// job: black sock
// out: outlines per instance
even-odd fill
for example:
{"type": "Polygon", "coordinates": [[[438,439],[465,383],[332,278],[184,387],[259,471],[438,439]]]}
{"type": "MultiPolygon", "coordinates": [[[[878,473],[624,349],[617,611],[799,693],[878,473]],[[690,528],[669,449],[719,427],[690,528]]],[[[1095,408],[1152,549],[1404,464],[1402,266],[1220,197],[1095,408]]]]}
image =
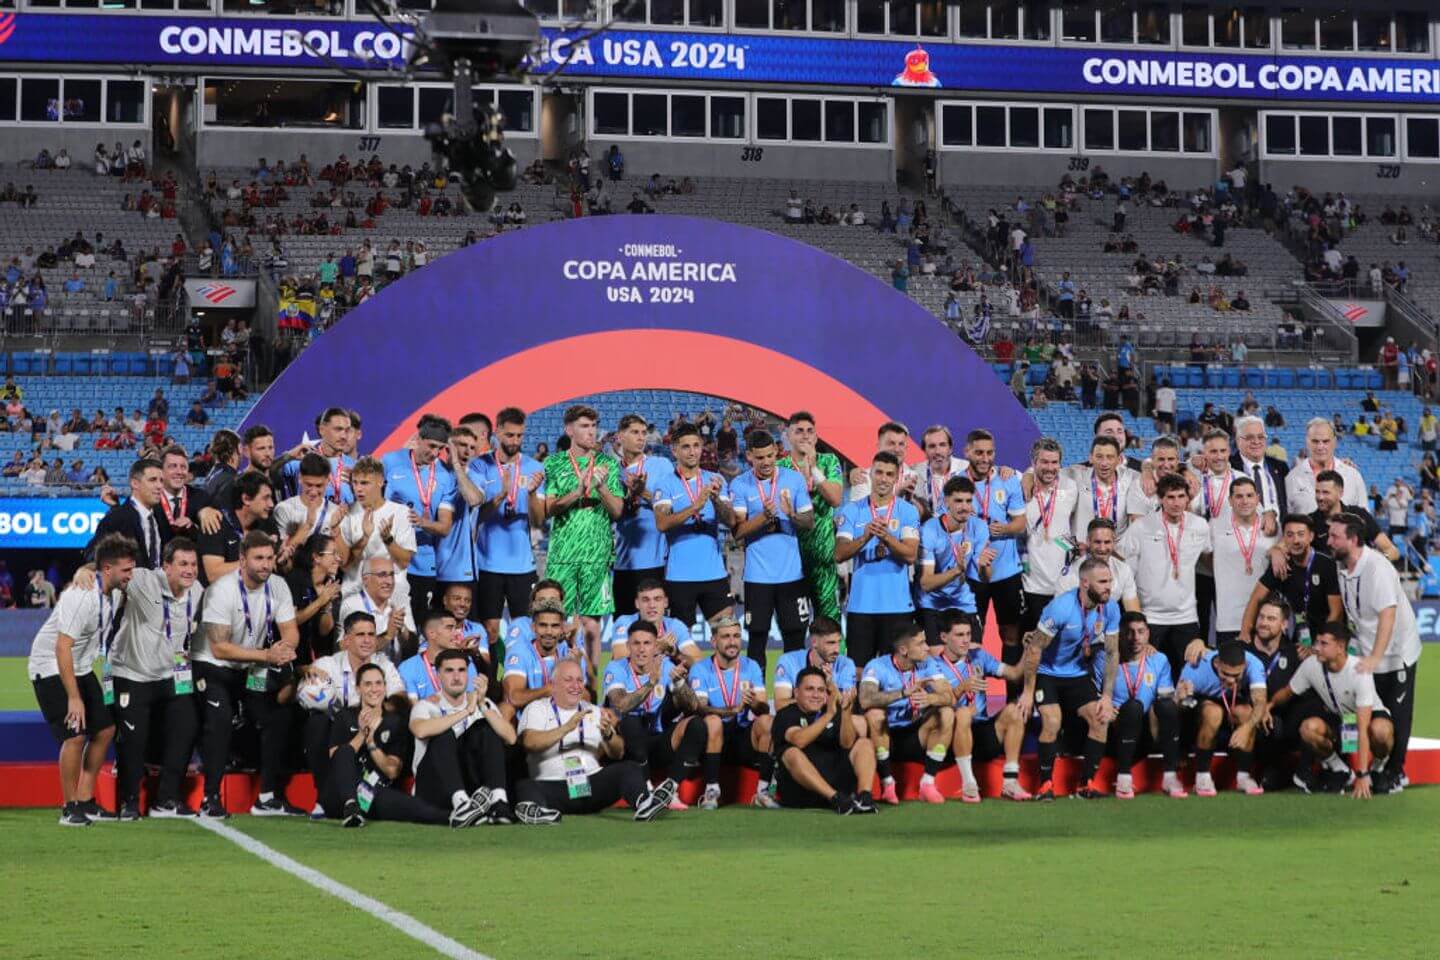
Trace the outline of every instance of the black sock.
{"type": "MultiPolygon", "coordinates": [[[[1017,665],[1022,661],[1023,644],[1002,642],[1002,662],[1006,665],[1017,665]]],[[[1006,680],[1006,692],[1007,702],[1015,702],[1018,698],[1021,687],[1021,681],[1006,680]]]]}
{"type": "Polygon", "coordinates": [[[1042,783],[1048,783],[1053,777],[1053,770],[1058,747],[1057,741],[1046,742],[1040,741],[1037,748],[1038,756],[1038,770],[1039,778],[1042,783]]]}
{"type": "Polygon", "coordinates": [[[882,759],[877,759],[877,773],[882,782],[893,777],[892,763],[888,755],[882,759]]]}
{"type": "Polygon", "coordinates": [[[941,771],[944,762],[943,759],[937,760],[927,753],[924,760],[923,769],[925,774],[933,777],[941,771]]]}
{"type": "Polygon", "coordinates": [[[1207,774],[1211,772],[1212,762],[1214,752],[1213,748],[1207,749],[1197,748],[1195,754],[1195,769],[1196,775],[1207,774]]]}
{"type": "Polygon", "coordinates": [[[772,779],[774,768],[774,760],[773,755],[767,753],[760,756],[758,762],[757,767],[759,779],[767,782],[772,779]]]}
{"type": "Polygon", "coordinates": [[[718,784],[721,766],[721,753],[705,753],[702,758],[702,766],[705,784],[718,784]]]}
{"type": "Polygon", "coordinates": [[[1097,771],[1106,747],[1105,741],[1087,738],[1084,749],[1084,778],[1087,782],[1094,777],[1097,771]]]}
{"type": "Polygon", "coordinates": [[[1230,751],[1231,758],[1234,764],[1237,776],[1243,773],[1248,775],[1251,771],[1253,759],[1251,751],[1237,749],[1230,751]]]}

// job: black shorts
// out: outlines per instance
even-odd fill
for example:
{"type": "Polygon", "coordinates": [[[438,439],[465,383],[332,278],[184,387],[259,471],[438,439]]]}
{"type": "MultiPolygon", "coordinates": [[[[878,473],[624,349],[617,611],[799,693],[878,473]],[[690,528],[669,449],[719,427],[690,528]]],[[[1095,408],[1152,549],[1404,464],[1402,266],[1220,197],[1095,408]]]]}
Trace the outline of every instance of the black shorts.
{"type": "Polygon", "coordinates": [[[802,578],[786,583],[756,583],[748,582],[744,583],[745,620],[747,631],[752,632],[768,631],[773,618],[778,618],[781,633],[804,630],[810,622],[811,614],[808,586],[802,578]]]}
{"type": "Polygon", "coordinates": [[[899,727],[889,727],[890,755],[891,761],[912,762],[923,762],[926,758],[926,749],[919,736],[922,721],[899,727]]]}
{"type": "Polygon", "coordinates": [[[477,574],[476,598],[472,606],[480,620],[499,620],[508,605],[510,618],[528,616],[531,592],[538,576],[534,571],[517,574],[494,573],[482,571],[477,574]]]}
{"type": "Polygon", "coordinates": [[[1002,626],[1017,626],[1022,623],[1025,611],[1025,595],[1023,589],[1023,576],[1018,573],[1011,577],[998,581],[968,581],[976,599],[977,613],[982,624],[986,624],[990,606],[994,607],[995,621],[1002,626]]]}
{"type": "MultiPolygon", "coordinates": [[[[1322,709],[1311,715],[1320,717],[1326,724],[1330,740],[1338,750],[1341,743],[1341,717],[1322,709]]],[[[1376,718],[1384,718],[1392,721],[1389,711],[1383,707],[1375,707],[1372,712],[1372,720],[1376,718]]]]}
{"type": "MultiPolygon", "coordinates": [[[[835,790],[842,793],[855,793],[857,780],[847,752],[842,750],[826,749],[806,749],[804,753],[821,777],[835,790]]],[[[778,798],[782,806],[789,808],[824,808],[829,806],[829,801],[795,782],[781,760],[777,756],[776,766],[778,798]]]]}
{"type": "MultiPolygon", "coordinates": [[[[54,676],[31,679],[41,713],[57,742],[62,743],[79,735],[64,724],[68,708],[68,699],[60,676],[54,676]]],[[[99,679],[92,672],[77,676],[77,685],[85,710],[86,723],[84,734],[91,737],[115,725],[111,710],[104,702],[103,689],[99,679]]]]}
{"type": "Polygon", "coordinates": [[[752,746],[750,726],[742,727],[737,723],[725,724],[721,755],[722,763],[727,764],[755,767],[759,765],[760,755],[752,746]]]}
{"type": "Polygon", "coordinates": [[[1178,678],[1184,666],[1184,653],[1187,646],[1195,639],[1200,637],[1200,627],[1197,620],[1178,624],[1150,624],[1150,642],[1155,649],[1166,656],[1170,663],[1173,677],[1178,678]]]}
{"type": "Polygon", "coordinates": [[[974,761],[984,762],[1004,756],[1004,748],[996,730],[994,717],[982,719],[976,719],[971,723],[972,743],[972,757],[974,761]]]}
{"type": "Polygon", "coordinates": [[[1055,596],[1023,591],[1024,604],[1021,619],[1021,628],[1022,634],[1035,630],[1038,626],[1041,615],[1046,606],[1053,600],[1055,596]]]}
{"type": "Polygon", "coordinates": [[[616,615],[628,615],[636,612],[636,589],[639,583],[645,580],[655,580],[663,583],[665,570],[663,566],[658,567],[627,570],[617,569],[613,570],[612,591],[616,615]]]}
{"type": "Polygon", "coordinates": [[[734,606],[734,599],[730,591],[730,582],[728,576],[706,581],[665,581],[670,615],[690,626],[694,625],[697,605],[702,617],[707,621],[723,611],[734,606]]]}
{"type": "Polygon", "coordinates": [[[1069,678],[1041,675],[1037,677],[1036,696],[1036,707],[1058,705],[1062,712],[1062,726],[1071,718],[1077,716],[1080,708],[1099,699],[1094,681],[1089,677],[1073,677],[1069,678]]]}

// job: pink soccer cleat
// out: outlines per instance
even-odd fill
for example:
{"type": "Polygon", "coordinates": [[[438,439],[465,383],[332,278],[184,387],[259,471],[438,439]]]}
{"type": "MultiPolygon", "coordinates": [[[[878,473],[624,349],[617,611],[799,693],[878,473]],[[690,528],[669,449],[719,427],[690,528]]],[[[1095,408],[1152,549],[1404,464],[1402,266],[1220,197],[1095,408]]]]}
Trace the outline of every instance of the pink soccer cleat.
{"type": "Polygon", "coordinates": [[[1128,786],[1119,786],[1118,783],[1114,793],[1115,799],[1126,800],[1134,799],[1135,795],[1133,784],[1128,786]]]}
{"type": "Polygon", "coordinates": [[[879,799],[881,803],[893,805],[899,805],[899,801],[894,781],[883,784],[881,793],[879,799]]]}
{"type": "Polygon", "coordinates": [[[1006,780],[1002,787],[1001,795],[1002,799],[1018,802],[1028,802],[1034,799],[1033,795],[1022,787],[1018,780],[1006,780]]]}
{"type": "Polygon", "coordinates": [[[982,802],[982,798],[978,786],[973,788],[969,787],[963,787],[959,798],[963,803],[972,804],[978,804],[982,802]]]}
{"type": "Polygon", "coordinates": [[[919,798],[926,803],[937,804],[943,804],[946,800],[934,782],[930,782],[921,785],[919,789],[919,798]]]}

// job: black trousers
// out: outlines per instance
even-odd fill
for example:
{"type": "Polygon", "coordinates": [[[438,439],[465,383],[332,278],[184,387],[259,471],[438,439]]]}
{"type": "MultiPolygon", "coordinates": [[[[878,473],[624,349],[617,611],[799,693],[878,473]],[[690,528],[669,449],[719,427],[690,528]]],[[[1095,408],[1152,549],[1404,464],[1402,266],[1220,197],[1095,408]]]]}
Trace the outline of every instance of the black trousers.
{"type": "Polygon", "coordinates": [[[1384,769],[1397,776],[1403,773],[1412,727],[1417,667],[1419,661],[1400,670],[1374,674],[1373,677],[1377,695],[1390,713],[1394,729],[1394,746],[1384,769]]]}
{"type": "Polygon", "coordinates": [[[1163,625],[1151,623],[1150,627],[1151,643],[1156,650],[1165,655],[1170,664],[1173,678],[1178,678],[1184,665],[1184,652],[1189,643],[1200,635],[1198,623],[1192,621],[1188,623],[1163,625]]]}
{"type": "Polygon", "coordinates": [[[439,590],[435,576],[423,576],[412,573],[407,573],[407,580],[410,592],[410,607],[417,630],[421,629],[424,614],[430,607],[439,605],[439,590]]]}
{"type": "Polygon", "coordinates": [[[460,738],[448,730],[426,741],[426,752],[415,774],[415,797],[448,811],[452,806],[452,797],[456,791],[471,793],[482,785],[494,789],[505,787],[505,744],[487,723],[478,723],[470,727],[460,738]]]}
{"type": "Polygon", "coordinates": [[[846,653],[854,662],[858,670],[863,668],[874,657],[888,654],[891,648],[894,630],[914,622],[913,613],[846,613],[846,653]]]}
{"type": "Polygon", "coordinates": [[[329,746],[332,719],[329,711],[316,711],[301,709],[304,714],[302,737],[306,761],[315,783],[317,794],[324,797],[326,785],[331,769],[329,746]]]}
{"type": "Polygon", "coordinates": [[[647,789],[645,773],[641,766],[631,761],[626,760],[608,765],[589,778],[591,793],[589,797],[570,799],[565,780],[544,780],[528,779],[518,782],[516,790],[517,802],[531,801],[567,814],[587,814],[599,812],[609,808],[622,798],[633,808],[647,789]]]}
{"type": "Polygon", "coordinates": [[[163,744],[160,754],[160,771],[156,801],[175,801],[180,799],[181,786],[195,742],[198,725],[194,695],[175,694],[173,678],[145,682],[116,677],[114,681],[116,700],[114,709],[117,731],[116,753],[119,767],[119,794],[121,801],[138,801],[145,772],[153,720],[158,718],[163,744]]]}
{"type": "Polygon", "coordinates": [[[235,717],[242,707],[260,735],[260,793],[274,792],[283,788],[285,780],[285,761],[289,746],[294,704],[278,704],[275,691],[262,693],[248,690],[245,685],[246,671],[196,661],[193,666],[201,723],[201,751],[206,796],[218,794],[229,758],[235,717]]]}
{"type": "Polygon", "coordinates": [[[1205,639],[1208,645],[1212,620],[1213,608],[1216,601],[1216,582],[1213,576],[1196,572],[1195,578],[1195,588],[1196,604],[1200,638],[1205,639]]]}
{"type": "Polygon", "coordinates": [[[679,780],[698,767],[707,739],[704,723],[695,717],[687,726],[677,750],[670,747],[674,725],[666,725],[660,733],[654,733],[642,717],[627,714],[621,718],[619,730],[625,745],[625,760],[634,762],[643,768],[647,767],[670,778],[679,780]]]}
{"type": "MultiPolygon", "coordinates": [[[[449,819],[449,809],[435,806],[390,785],[376,786],[369,811],[365,813],[366,818],[426,824],[447,824],[449,819]]],[[[339,818],[345,802],[356,797],[356,790],[363,775],[360,760],[353,748],[347,743],[341,745],[328,760],[327,789],[318,795],[328,817],[339,818]]]]}

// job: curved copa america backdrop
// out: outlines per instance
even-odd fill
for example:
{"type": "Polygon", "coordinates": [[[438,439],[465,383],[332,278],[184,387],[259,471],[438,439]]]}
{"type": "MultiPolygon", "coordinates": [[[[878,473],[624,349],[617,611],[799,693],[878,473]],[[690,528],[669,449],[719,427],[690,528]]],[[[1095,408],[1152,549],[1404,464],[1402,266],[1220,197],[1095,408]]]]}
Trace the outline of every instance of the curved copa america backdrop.
{"type": "MultiPolygon", "coordinates": [[[[980,424],[995,431],[1000,459],[1020,464],[1038,431],[1030,417],[982,360],[929,312],[868,273],[816,248],[757,229],[687,217],[617,215],[551,223],[509,233],[447,255],[395,284],[353,311],[290,364],[251,411],[245,424],[267,423],[284,446],[296,442],[328,404],[351,407],[363,414],[366,447],[379,454],[402,446],[423,411],[452,418],[513,404],[532,411],[588,394],[641,389],[684,390],[743,402],[782,415],[801,408],[814,412],[822,438],[853,462],[869,462],[880,423],[894,418],[917,432],[932,423],[945,423],[959,437],[980,424]]],[[[912,443],[910,460],[922,458],[912,443]]]]}

